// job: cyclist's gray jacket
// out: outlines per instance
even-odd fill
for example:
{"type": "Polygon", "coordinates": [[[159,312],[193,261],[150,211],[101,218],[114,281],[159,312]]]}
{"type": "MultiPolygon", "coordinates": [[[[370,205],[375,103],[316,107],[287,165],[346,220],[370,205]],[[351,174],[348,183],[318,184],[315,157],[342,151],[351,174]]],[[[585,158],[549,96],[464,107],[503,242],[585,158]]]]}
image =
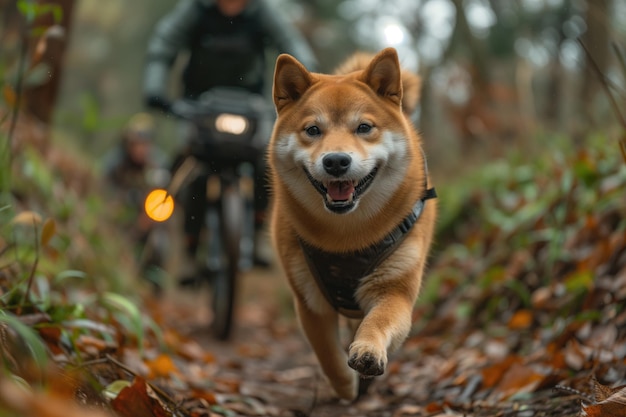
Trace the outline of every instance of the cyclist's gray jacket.
{"type": "Polygon", "coordinates": [[[316,60],[313,53],[301,34],[276,10],[269,7],[265,0],[249,0],[249,4],[239,16],[228,18],[220,14],[213,0],[180,0],[172,11],[158,23],[148,45],[147,60],[144,77],[144,96],[166,97],[169,71],[179,52],[189,51],[189,60],[183,75],[184,96],[188,98],[195,98],[199,94],[215,86],[239,86],[255,92],[262,92],[264,79],[268,76],[265,59],[266,47],[272,46],[280,53],[290,53],[311,70],[316,70],[316,60]]]}

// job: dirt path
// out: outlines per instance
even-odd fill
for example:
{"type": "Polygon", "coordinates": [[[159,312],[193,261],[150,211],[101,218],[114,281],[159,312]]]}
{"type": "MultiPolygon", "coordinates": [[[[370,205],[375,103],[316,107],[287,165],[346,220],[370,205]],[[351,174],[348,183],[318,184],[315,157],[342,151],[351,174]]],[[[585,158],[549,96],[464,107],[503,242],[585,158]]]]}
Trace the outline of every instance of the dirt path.
{"type": "Polygon", "coordinates": [[[400,351],[391,356],[386,374],[374,380],[367,394],[354,404],[338,403],[321,374],[315,358],[299,331],[293,313],[290,296],[280,271],[271,269],[250,271],[243,277],[236,317],[236,325],[232,340],[228,342],[218,342],[211,337],[208,328],[210,321],[207,292],[177,293],[175,297],[179,310],[187,312],[177,328],[215,356],[218,369],[214,377],[217,383],[236,387],[231,395],[222,396],[219,404],[229,404],[222,414],[228,416],[277,416],[314,417],[347,416],[395,417],[411,416],[434,417],[469,416],[478,417],[518,417],[579,415],[581,398],[570,392],[557,392],[554,388],[564,376],[541,359],[520,357],[512,348],[525,334],[519,334],[512,341],[490,336],[479,329],[455,329],[454,324],[443,321],[428,324],[437,329],[434,334],[426,330],[409,338],[400,351]]]}
{"type": "MultiPolygon", "coordinates": [[[[374,400],[375,406],[366,399],[354,405],[341,404],[335,399],[329,386],[322,376],[314,356],[300,332],[293,315],[290,296],[280,271],[272,268],[268,270],[255,269],[243,276],[236,317],[236,327],[231,341],[219,342],[212,338],[207,330],[211,315],[206,307],[207,294],[177,292],[175,298],[179,306],[199,306],[187,322],[180,327],[186,334],[199,342],[203,348],[215,355],[220,368],[217,378],[237,384],[240,394],[247,397],[240,411],[242,415],[303,416],[352,416],[363,415],[367,408],[373,413],[377,407],[382,413],[366,415],[391,415],[393,410],[382,406],[380,399],[374,400]]],[[[372,392],[376,389],[374,381],[372,392]]]]}

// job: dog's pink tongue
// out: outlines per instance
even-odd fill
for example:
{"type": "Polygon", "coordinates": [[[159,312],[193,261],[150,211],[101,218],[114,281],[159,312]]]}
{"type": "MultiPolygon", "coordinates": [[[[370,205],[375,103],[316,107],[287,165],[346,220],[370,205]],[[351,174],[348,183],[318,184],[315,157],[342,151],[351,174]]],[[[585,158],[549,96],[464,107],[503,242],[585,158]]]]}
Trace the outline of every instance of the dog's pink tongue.
{"type": "Polygon", "coordinates": [[[333,181],[328,184],[327,192],[331,199],[335,201],[342,201],[349,200],[354,191],[354,187],[351,181],[333,181]]]}

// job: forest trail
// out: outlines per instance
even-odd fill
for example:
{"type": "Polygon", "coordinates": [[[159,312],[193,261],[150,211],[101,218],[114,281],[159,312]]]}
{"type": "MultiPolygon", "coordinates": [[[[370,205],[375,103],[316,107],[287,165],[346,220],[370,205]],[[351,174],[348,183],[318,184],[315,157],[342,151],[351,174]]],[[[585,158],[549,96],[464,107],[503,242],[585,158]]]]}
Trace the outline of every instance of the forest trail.
{"type": "Polygon", "coordinates": [[[515,355],[508,356],[506,347],[496,340],[489,341],[485,336],[475,332],[474,348],[450,340],[450,334],[414,336],[395,354],[391,356],[387,374],[373,380],[367,394],[352,404],[341,403],[335,398],[328,384],[324,379],[314,356],[300,332],[291,308],[291,300],[281,271],[276,268],[254,270],[242,276],[234,332],[230,341],[220,342],[212,338],[208,329],[210,321],[207,292],[174,291],[161,306],[172,313],[171,325],[214,355],[216,366],[213,380],[220,405],[213,411],[229,416],[275,416],[314,417],[357,416],[390,417],[415,416],[443,417],[460,416],[554,416],[577,415],[580,409],[580,397],[570,392],[559,392],[548,384],[557,382],[551,377],[539,378],[540,371],[532,371],[515,355]],[[488,378],[506,381],[487,382],[488,378]]]}

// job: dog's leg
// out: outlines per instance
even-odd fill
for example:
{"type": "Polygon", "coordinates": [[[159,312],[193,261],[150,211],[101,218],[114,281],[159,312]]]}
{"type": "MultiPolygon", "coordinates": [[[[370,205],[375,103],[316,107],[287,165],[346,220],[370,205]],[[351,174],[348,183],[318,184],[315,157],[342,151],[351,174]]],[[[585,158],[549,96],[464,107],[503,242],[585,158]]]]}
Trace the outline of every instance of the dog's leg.
{"type": "Polygon", "coordinates": [[[346,365],[348,358],[342,345],[340,339],[338,321],[338,314],[330,308],[322,314],[311,311],[304,301],[296,299],[296,308],[301,325],[308,340],[317,357],[323,371],[338,396],[345,400],[352,401],[357,397],[358,385],[358,375],[346,365]]]}
{"type": "Polygon", "coordinates": [[[383,374],[387,364],[388,352],[395,350],[407,337],[411,327],[411,317],[413,305],[413,300],[405,294],[386,294],[377,300],[375,305],[368,311],[357,331],[356,335],[349,349],[349,366],[357,371],[364,377],[371,377],[383,374]]]}

